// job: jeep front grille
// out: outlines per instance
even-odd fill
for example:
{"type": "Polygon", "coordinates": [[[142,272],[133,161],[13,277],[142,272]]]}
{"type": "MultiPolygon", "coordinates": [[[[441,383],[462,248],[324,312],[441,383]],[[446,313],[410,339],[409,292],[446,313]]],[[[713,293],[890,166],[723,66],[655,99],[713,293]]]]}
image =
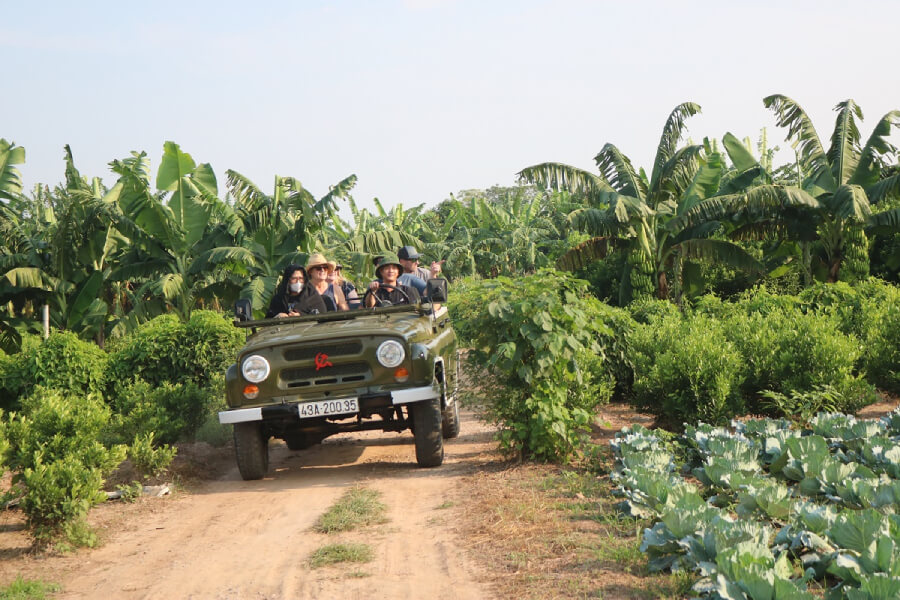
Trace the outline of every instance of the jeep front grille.
{"type": "Polygon", "coordinates": [[[288,361],[293,361],[310,360],[315,358],[317,354],[324,354],[330,357],[357,355],[362,352],[362,342],[357,340],[346,342],[293,347],[284,350],[284,358],[288,361]]]}
{"type": "Polygon", "coordinates": [[[370,377],[369,365],[364,362],[356,362],[325,367],[317,371],[315,366],[286,369],[282,370],[280,374],[281,381],[289,388],[310,386],[364,381],[370,377]]]}

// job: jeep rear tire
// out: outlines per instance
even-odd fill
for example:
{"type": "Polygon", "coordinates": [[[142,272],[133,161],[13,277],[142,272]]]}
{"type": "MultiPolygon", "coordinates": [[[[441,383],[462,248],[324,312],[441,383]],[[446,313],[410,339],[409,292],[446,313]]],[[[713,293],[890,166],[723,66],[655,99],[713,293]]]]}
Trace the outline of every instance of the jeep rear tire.
{"type": "Polygon", "coordinates": [[[234,423],[234,438],[236,458],[241,477],[245,480],[258,480],[266,475],[268,468],[268,436],[263,435],[262,424],[258,422],[234,423]]]}
{"type": "Polygon", "coordinates": [[[417,464],[421,467],[436,467],[442,464],[444,453],[442,434],[442,419],[439,399],[431,400],[410,405],[413,415],[413,429],[417,464]]]}
{"type": "Polygon", "coordinates": [[[458,402],[454,400],[451,406],[448,406],[442,413],[442,435],[444,439],[449,439],[458,437],[460,430],[460,426],[459,407],[458,402]]]}

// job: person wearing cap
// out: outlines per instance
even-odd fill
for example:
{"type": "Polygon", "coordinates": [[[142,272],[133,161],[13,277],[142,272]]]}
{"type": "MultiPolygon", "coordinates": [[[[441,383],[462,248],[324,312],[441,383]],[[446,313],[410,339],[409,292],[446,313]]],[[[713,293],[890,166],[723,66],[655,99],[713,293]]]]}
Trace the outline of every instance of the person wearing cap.
{"type": "Polygon", "coordinates": [[[403,273],[413,275],[427,282],[428,279],[437,277],[441,271],[441,263],[433,261],[429,270],[419,266],[418,263],[420,256],[415,247],[407,245],[401,248],[398,252],[398,257],[403,268],[403,273]]]}
{"type": "Polygon", "coordinates": [[[326,259],[322,253],[315,253],[310,256],[306,268],[311,285],[323,298],[327,309],[330,311],[338,310],[345,311],[349,310],[349,306],[340,287],[328,282],[328,275],[335,270],[336,264],[326,259]]]}
{"type": "Polygon", "coordinates": [[[322,298],[307,282],[307,274],[302,266],[291,264],[286,267],[267,311],[266,318],[279,318],[326,313],[325,303],[322,298]]]}
{"type": "Polygon", "coordinates": [[[398,282],[403,268],[397,254],[385,254],[376,269],[377,280],[370,283],[369,288],[370,293],[365,296],[366,307],[376,306],[378,300],[384,303],[386,301],[392,305],[403,304],[413,304],[420,301],[420,296],[415,288],[398,282]]]}

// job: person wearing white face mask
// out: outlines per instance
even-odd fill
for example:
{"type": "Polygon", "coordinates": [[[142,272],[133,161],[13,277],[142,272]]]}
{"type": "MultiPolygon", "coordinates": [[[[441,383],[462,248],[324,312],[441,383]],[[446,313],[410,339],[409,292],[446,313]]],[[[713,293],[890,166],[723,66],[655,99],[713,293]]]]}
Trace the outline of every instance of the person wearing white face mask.
{"type": "Polygon", "coordinates": [[[291,264],[286,268],[270,303],[266,318],[280,318],[313,314],[323,314],[327,311],[322,297],[307,283],[307,274],[303,267],[291,264]]]}

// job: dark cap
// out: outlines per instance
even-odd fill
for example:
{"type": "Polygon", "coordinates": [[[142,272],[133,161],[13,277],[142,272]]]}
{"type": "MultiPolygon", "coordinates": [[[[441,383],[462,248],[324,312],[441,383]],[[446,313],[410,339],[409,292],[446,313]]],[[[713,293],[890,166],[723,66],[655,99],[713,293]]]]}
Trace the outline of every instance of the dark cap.
{"type": "Polygon", "coordinates": [[[397,254],[398,258],[408,260],[413,260],[418,259],[420,255],[414,247],[409,245],[401,248],[397,254]]]}

